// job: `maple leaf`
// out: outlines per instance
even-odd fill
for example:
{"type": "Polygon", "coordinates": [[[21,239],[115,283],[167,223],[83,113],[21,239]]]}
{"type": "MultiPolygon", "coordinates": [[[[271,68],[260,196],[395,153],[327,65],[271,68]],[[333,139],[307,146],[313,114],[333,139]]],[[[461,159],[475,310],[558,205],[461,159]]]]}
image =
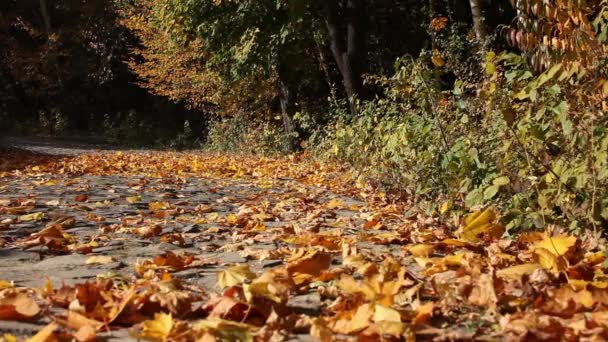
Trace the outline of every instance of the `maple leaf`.
{"type": "Polygon", "coordinates": [[[126,198],[126,200],[127,202],[132,204],[137,203],[142,201],[142,197],[139,195],[134,195],[136,196],[131,196],[126,198]]]}
{"type": "Polygon", "coordinates": [[[543,234],[543,239],[532,246],[536,249],[542,248],[556,256],[564,256],[574,248],[577,242],[577,238],[572,236],[562,235],[555,236],[551,236],[547,234],[543,234]]]}
{"type": "Polygon", "coordinates": [[[151,340],[156,341],[166,341],[170,335],[174,325],[173,318],[171,314],[160,313],[156,313],[153,320],[149,320],[142,323],[142,329],[140,333],[140,337],[151,340]]]}
{"type": "Polygon", "coordinates": [[[278,268],[264,273],[259,277],[255,279],[249,284],[244,285],[243,288],[245,296],[249,302],[253,302],[256,297],[260,297],[267,298],[276,303],[282,304],[286,303],[290,295],[294,293],[296,289],[296,282],[290,273],[285,268],[278,268]]]}
{"type": "Polygon", "coordinates": [[[336,316],[331,319],[328,325],[334,332],[347,335],[359,332],[367,328],[372,322],[372,318],[374,315],[374,306],[371,304],[364,304],[353,310],[339,312],[336,316]]]}
{"type": "Polygon", "coordinates": [[[299,249],[289,257],[287,261],[287,270],[291,273],[298,273],[316,276],[320,275],[322,271],[328,269],[331,263],[332,258],[330,254],[318,249],[299,249]]]}
{"type": "Polygon", "coordinates": [[[38,305],[32,295],[26,292],[11,288],[0,291],[0,320],[30,320],[36,318],[41,311],[38,305]]]}
{"type": "Polygon", "coordinates": [[[51,322],[39,331],[33,336],[26,341],[29,342],[49,342],[58,341],[58,339],[55,334],[55,329],[56,331],[59,327],[58,323],[52,322],[51,322]]]}
{"type": "Polygon", "coordinates": [[[46,215],[42,212],[38,212],[36,213],[28,214],[20,216],[19,219],[20,222],[41,221],[45,216],[46,215]]]}
{"type": "Polygon", "coordinates": [[[245,281],[254,279],[257,276],[252,272],[247,265],[236,265],[228,268],[222,271],[218,272],[218,278],[217,283],[218,287],[223,288],[239,285],[245,282],[245,281]]]}
{"type": "Polygon", "coordinates": [[[192,328],[200,337],[201,341],[229,341],[254,342],[254,334],[257,330],[257,328],[248,324],[241,323],[215,318],[217,319],[207,319],[199,321],[193,324],[192,328]]]}
{"type": "Polygon", "coordinates": [[[542,268],[542,265],[538,264],[522,264],[499,270],[496,273],[497,276],[508,280],[520,280],[524,275],[528,275],[538,269],[542,268]]]}
{"type": "Polygon", "coordinates": [[[110,263],[115,262],[115,259],[111,256],[92,256],[88,258],[87,258],[85,262],[85,264],[106,264],[110,263]]]}
{"type": "Polygon", "coordinates": [[[406,247],[406,250],[410,252],[413,255],[417,257],[427,257],[433,254],[436,248],[436,246],[435,245],[427,244],[418,244],[406,247]]]}
{"type": "Polygon", "coordinates": [[[563,257],[557,256],[546,249],[541,247],[537,247],[534,249],[534,253],[537,257],[537,260],[540,265],[547,269],[557,272],[564,271],[567,267],[566,261],[563,257]]]}
{"type": "Polygon", "coordinates": [[[431,302],[426,303],[418,306],[416,310],[416,315],[414,319],[414,324],[422,324],[424,323],[432,316],[434,308],[435,308],[435,304],[431,302]]]}
{"type": "Polygon", "coordinates": [[[482,240],[490,239],[493,240],[500,238],[504,232],[504,227],[501,226],[495,223],[497,216],[493,209],[486,209],[483,211],[479,211],[472,214],[465,218],[464,225],[462,228],[460,236],[462,240],[473,243],[482,240]]]}

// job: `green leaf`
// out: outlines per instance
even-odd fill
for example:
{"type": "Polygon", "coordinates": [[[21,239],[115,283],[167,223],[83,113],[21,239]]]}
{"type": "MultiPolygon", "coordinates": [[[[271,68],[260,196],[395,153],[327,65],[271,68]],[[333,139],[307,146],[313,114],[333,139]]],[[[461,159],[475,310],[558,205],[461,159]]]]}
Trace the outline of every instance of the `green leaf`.
{"type": "Polygon", "coordinates": [[[501,176],[503,177],[499,177],[493,180],[493,184],[499,186],[501,186],[506,185],[510,183],[510,181],[509,177],[505,176],[501,176]]]}
{"type": "Polygon", "coordinates": [[[483,196],[484,200],[488,200],[494,197],[498,192],[500,188],[500,186],[498,185],[491,185],[491,186],[485,189],[483,193],[483,196]]]}
{"type": "Polygon", "coordinates": [[[483,193],[481,188],[476,188],[467,194],[466,199],[465,197],[465,202],[467,206],[472,207],[479,204],[483,201],[483,193]]]}

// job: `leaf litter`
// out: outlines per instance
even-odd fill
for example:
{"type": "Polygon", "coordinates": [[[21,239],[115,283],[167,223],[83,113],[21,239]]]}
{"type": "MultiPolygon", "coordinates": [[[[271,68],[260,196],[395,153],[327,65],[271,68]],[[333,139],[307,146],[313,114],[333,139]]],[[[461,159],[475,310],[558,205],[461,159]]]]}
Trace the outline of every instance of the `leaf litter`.
{"type": "Polygon", "coordinates": [[[39,322],[41,329],[30,336],[3,334],[0,340],[58,341],[63,340],[92,341],[109,331],[126,330],[133,337],[155,341],[283,341],[308,335],[317,340],[515,340],[602,340],[608,338],[608,281],[604,239],[591,233],[577,237],[557,228],[505,238],[505,229],[499,223],[499,214],[489,207],[465,216],[459,225],[450,224],[437,213],[429,217],[405,215],[411,203],[387,200],[387,196],[335,166],[320,164],[302,156],[278,158],[233,157],[192,153],[156,152],[127,153],[119,152],[54,159],[28,155],[8,154],[0,174],[0,248],[7,250],[37,251],[41,259],[73,255],[85,255],[78,268],[111,267],[86,281],[59,284],[48,280],[39,287],[24,286],[9,279],[0,280],[0,326],[9,328],[14,321],[39,322]],[[110,254],[113,243],[134,240],[144,244],[173,246],[171,250],[157,250],[153,255],[133,260],[110,254]],[[218,185],[204,190],[216,195],[216,201],[196,204],[186,186],[194,179],[218,185]],[[35,189],[65,188],[78,192],[53,198],[36,195],[35,189]],[[102,189],[91,183],[92,176],[108,181],[112,176],[115,184],[102,189]],[[212,277],[212,284],[193,281],[192,275],[212,277]],[[15,193],[10,186],[17,184],[31,193],[15,193]],[[83,222],[92,234],[77,234],[83,222]],[[120,217],[110,217],[108,209],[121,211],[120,217]],[[238,255],[239,262],[229,261],[227,255],[238,255]],[[111,198],[96,198],[101,190],[111,198]],[[239,189],[225,195],[225,187],[239,189]],[[178,224],[185,229],[167,229],[178,224]]]}

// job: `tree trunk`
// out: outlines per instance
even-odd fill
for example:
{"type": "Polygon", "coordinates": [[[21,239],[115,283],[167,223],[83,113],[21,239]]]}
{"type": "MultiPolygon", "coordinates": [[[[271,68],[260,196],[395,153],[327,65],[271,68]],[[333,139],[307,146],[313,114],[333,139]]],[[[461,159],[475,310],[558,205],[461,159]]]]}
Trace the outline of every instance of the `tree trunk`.
{"type": "Polygon", "coordinates": [[[43,20],[43,22],[47,36],[47,37],[50,36],[51,32],[51,22],[47,4],[46,0],[41,0],[39,1],[40,5],[40,9],[43,20]]]}
{"type": "MultiPolygon", "coordinates": [[[[40,9],[47,38],[47,43],[50,49],[51,42],[50,38],[52,30],[51,20],[46,0],[39,0],[40,9]]],[[[57,80],[60,89],[63,88],[60,70],[59,65],[55,57],[51,56],[52,60],[53,67],[55,68],[57,80]]]]}
{"type": "Polygon", "coordinates": [[[365,38],[364,33],[363,4],[363,0],[347,0],[342,14],[344,25],[342,25],[339,19],[340,13],[340,6],[336,0],[329,0],[324,3],[324,15],[330,41],[330,47],[338,68],[342,77],[344,89],[348,99],[351,111],[353,115],[357,114],[356,101],[356,96],[362,96],[362,82],[361,78],[362,74],[361,66],[364,49],[365,38]]]}
{"type": "Polygon", "coordinates": [[[293,97],[285,78],[284,73],[279,66],[277,69],[279,91],[280,95],[279,99],[283,126],[284,131],[290,150],[293,151],[297,150],[297,143],[296,128],[293,120],[294,108],[293,97]]]}
{"type": "Polygon", "coordinates": [[[483,14],[482,13],[480,0],[470,0],[470,4],[473,22],[474,29],[476,37],[481,44],[485,47],[487,34],[486,31],[483,14]]]}

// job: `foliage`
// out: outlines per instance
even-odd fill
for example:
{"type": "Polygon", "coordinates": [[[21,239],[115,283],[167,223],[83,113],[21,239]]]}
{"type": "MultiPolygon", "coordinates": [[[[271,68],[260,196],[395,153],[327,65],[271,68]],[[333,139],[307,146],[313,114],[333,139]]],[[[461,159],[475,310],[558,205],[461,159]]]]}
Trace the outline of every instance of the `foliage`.
{"type": "MultiPolygon", "coordinates": [[[[602,12],[606,2],[599,6],[594,2],[562,0],[557,0],[552,3],[536,0],[529,1],[517,1],[516,5],[518,10],[517,27],[510,29],[506,36],[510,43],[517,46],[528,55],[533,66],[539,69],[547,68],[556,62],[569,61],[576,61],[585,65],[593,65],[601,55],[601,43],[596,37],[596,31],[592,23],[598,7],[602,12]]],[[[604,15],[600,14],[600,18],[604,15]]]]}
{"type": "Polygon", "coordinates": [[[232,117],[222,119],[218,118],[210,123],[208,137],[205,146],[206,149],[213,152],[232,153],[241,153],[255,155],[270,155],[278,153],[283,154],[290,152],[289,142],[286,138],[282,128],[278,125],[280,121],[271,122],[259,120],[256,120],[249,115],[242,112],[232,117]]]}
{"type": "Polygon", "coordinates": [[[268,341],[294,338],[328,341],[346,338],[389,341],[440,339],[476,340],[490,337],[507,340],[605,339],[608,335],[606,307],[608,272],[605,239],[591,232],[577,237],[558,229],[521,234],[516,240],[503,239],[504,226],[497,222],[498,212],[488,208],[466,215],[457,226],[448,226],[437,217],[413,216],[405,212],[410,203],[390,201],[377,190],[350,180],[344,169],[297,156],[275,158],[159,151],[108,151],[61,158],[2,150],[0,182],[11,191],[0,195],[0,243],[7,252],[35,248],[48,264],[53,264],[51,279],[32,281],[27,275],[40,271],[39,260],[11,258],[0,268],[0,293],[0,321],[3,327],[20,336],[5,334],[0,338],[12,342],[34,333],[13,328],[23,326],[22,321],[41,326],[31,341],[68,340],[91,341],[109,334],[131,334],[148,341],[268,341]],[[81,274],[98,275],[87,281],[80,280],[81,274]],[[306,297],[306,311],[297,303],[306,297]],[[367,201],[357,200],[352,194],[361,194],[367,201]],[[19,285],[26,278],[28,286],[19,285]]]}
{"type": "Polygon", "coordinates": [[[608,195],[603,191],[606,187],[607,123],[603,113],[603,65],[597,64],[593,70],[586,69],[579,63],[559,63],[535,77],[522,56],[505,53],[498,56],[491,52],[486,58],[485,67],[486,79],[482,84],[457,81],[452,92],[440,92],[435,69],[431,69],[425,60],[409,61],[401,65],[393,79],[381,79],[388,97],[363,103],[360,117],[350,121],[339,120],[323,147],[331,156],[348,162],[362,173],[383,181],[387,185],[430,200],[443,195],[448,203],[462,204],[467,207],[494,205],[503,209],[509,228],[520,229],[557,223],[574,228],[604,226],[608,219],[608,195]]]}

